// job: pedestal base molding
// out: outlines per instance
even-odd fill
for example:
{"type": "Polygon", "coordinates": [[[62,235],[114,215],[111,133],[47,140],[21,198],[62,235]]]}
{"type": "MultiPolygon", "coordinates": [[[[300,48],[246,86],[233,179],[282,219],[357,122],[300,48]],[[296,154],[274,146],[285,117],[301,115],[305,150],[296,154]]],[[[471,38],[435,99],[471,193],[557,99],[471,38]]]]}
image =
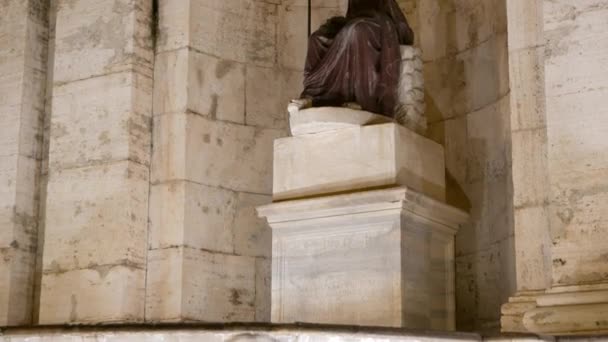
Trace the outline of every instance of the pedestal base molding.
{"type": "Polygon", "coordinates": [[[510,299],[508,303],[502,306],[502,332],[510,332],[533,333],[547,335],[580,335],[603,334],[608,333],[608,286],[601,285],[593,286],[577,286],[554,288],[537,295],[529,294],[520,294],[510,299]]]}
{"type": "Polygon", "coordinates": [[[306,322],[310,323],[404,327],[420,329],[454,330],[454,237],[459,224],[469,219],[467,214],[431,198],[403,187],[389,189],[282,202],[258,208],[258,213],[267,219],[273,231],[272,292],[272,323],[306,322]]]}

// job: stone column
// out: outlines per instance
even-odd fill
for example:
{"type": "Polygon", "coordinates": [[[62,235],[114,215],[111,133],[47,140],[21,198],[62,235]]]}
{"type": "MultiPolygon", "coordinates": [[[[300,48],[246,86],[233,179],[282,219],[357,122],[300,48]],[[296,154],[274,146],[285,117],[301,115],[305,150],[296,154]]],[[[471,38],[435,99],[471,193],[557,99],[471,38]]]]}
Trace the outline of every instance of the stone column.
{"type": "Polygon", "coordinates": [[[509,77],[511,92],[511,130],[514,219],[514,242],[516,292],[502,308],[501,327],[504,332],[527,332],[522,320],[525,312],[535,306],[536,297],[550,285],[551,269],[551,245],[549,219],[549,182],[546,111],[544,56],[545,52],[543,28],[543,5],[541,0],[507,0],[508,25],[509,77]]]}
{"type": "Polygon", "coordinates": [[[11,0],[0,3],[0,12],[2,16],[0,23],[0,96],[0,308],[0,326],[26,325],[31,323],[33,304],[34,273],[36,259],[38,216],[38,191],[41,151],[41,134],[45,100],[46,62],[48,38],[48,12],[47,1],[37,0],[11,0]]]}
{"type": "Polygon", "coordinates": [[[277,64],[277,48],[278,2],[241,0],[190,0],[186,1],[160,0],[159,5],[159,29],[155,70],[154,137],[152,173],[146,319],[153,322],[214,321],[268,321],[270,313],[270,232],[264,222],[256,217],[254,207],[271,201],[273,140],[284,135],[286,127],[286,111],[283,105],[291,95],[284,90],[297,91],[298,84],[290,83],[288,75],[277,64]]]}
{"type": "Polygon", "coordinates": [[[130,322],[143,322],[146,267],[146,243],[148,227],[148,202],[151,124],[153,49],[152,30],[152,0],[77,0],[58,2],[56,21],[55,59],[51,121],[45,234],[39,320],[41,324],[130,322]]]}
{"type": "MultiPolygon", "coordinates": [[[[532,3],[521,1],[519,13],[536,13],[526,21],[533,23],[530,36],[538,38],[534,41],[528,41],[529,58],[512,59],[513,65],[531,66],[532,74],[541,75],[538,69],[544,70],[544,77],[528,78],[530,73],[520,73],[530,90],[528,94],[546,104],[546,111],[516,111],[529,126],[526,132],[522,133],[521,149],[530,151],[516,157],[514,147],[514,169],[517,157],[521,164],[539,171],[532,182],[520,180],[520,184],[527,184],[531,197],[536,199],[536,209],[530,210],[526,224],[516,228],[516,238],[522,242],[517,252],[518,264],[532,266],[518,270],[518,279],[527,280],[527,285],[543,290],[517,297],[529,299],[524,301],[513,300],[502,308],[506,318],[520,316],[516,326],[503,320],[503,329],[548,334],[589,334],[604,333],[608,328],[605,318],[608,312],[608,267],[606,261],[608,250],[605,240],[608,235],[607,184],[608,159],[606,155],[606,109],[602,106],[608,94],[606,90],[606,45],[608,25],[604,19],[608,12],[598,1],[563,3],[551,1],[536,1],[532,3]],[[529,153],[544,145],[540,151],[529,153]],[[541,250],[545,260],[540,259],[541,250]]],[[[514,187],[519,182],[514,176],[514,187]]]]}
{"type": "Polygon", "coordinates": [[[608,133],[607,84],[608,23],[605,19],[608,15],[605,2],[600,0],[566,3],[543,0],[543,31],[546,43],[544,59],[547,112],[548,164],[551,201],[550,217],[552,246],[551,261],[551,288],[536,299],[537,308],[525,312],[524,325],[530,331],[547,334],[585,334],[604,333],[608,328],[607,316],[608,312],[608,243],[608,158],[606,137],[608,133]]]}

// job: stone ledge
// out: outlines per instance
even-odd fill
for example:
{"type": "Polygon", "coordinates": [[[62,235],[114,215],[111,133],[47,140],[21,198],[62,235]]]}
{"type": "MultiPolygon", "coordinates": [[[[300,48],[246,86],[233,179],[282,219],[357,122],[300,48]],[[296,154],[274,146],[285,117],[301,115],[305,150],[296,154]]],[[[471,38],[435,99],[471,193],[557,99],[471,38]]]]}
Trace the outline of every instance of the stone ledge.
{"type": "MultiPolygon", "coordinates": [[[[234,342],[269,341],[294,342],[319,342],[323,341],[348,342],[362,341],[369,342],[397,342],[406,341],[427,342],[450,341],[480,341],[484,340],[479,334],[473,333],[420,331],[408,329],[396,328],[302,324],[272,324],[262,323],[258,324],[236,323],[225,324],[217,323],[206,324],[118,325],[96,326],[53,326],[45,327],[13,328],[0,331],[0,342],[23,342],[30,341],[35,337],[37,342],[62,342],[67,340],[74,341],[84,340],[92,342],[137,341],[167,341],[176,342],[209,341],[219,342],[228,341],[234,342]]],[[[540,340],[535,337],[528,337],[525,341],[540,340]]]]}
{"type": "Polygon", "coordinates": [[[369,125],[394,122],[391,118],[365,111],[339,107],[319,107],[315,108],[310,108],[301,110],[296,113],[290,115],[290,127],[292,136],[297,136],[324,132],[369,125]]]}
{"type": "Polygon", "coordinates": [[[274,203],[256,208],[259,216],[266,217],[269,223],[276,223],[289,222],[288,226],[293,226],[297,221],[341,215],[354,212],[368,212],[386,210],[395,210],[404,209],[425,218],[430,219],[447,227],[465,223],[469,217],[467,213],[406,187],[396,187],[392,188],[358,192],[347,194],[289,201],[274,203]]]}
{"type": "Polygon", "coordinates": [[[274,141],[273,186],[273,200],[278,201],[317,196],[333,195],[337,193],[367,190],[375,188],[394,186],[406,186],[442,201],[445,199],[445,163],[444,150],[442,146],[394,122],[367,126],[353,125],[349,128],[278,139],[274,141]]]}

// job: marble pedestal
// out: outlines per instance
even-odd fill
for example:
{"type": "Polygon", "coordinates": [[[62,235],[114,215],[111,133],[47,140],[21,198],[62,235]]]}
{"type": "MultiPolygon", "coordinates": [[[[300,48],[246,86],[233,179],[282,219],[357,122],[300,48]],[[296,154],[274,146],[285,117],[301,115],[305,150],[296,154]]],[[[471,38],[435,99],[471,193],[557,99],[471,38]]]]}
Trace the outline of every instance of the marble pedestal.
{"type": "Polygon", "coordinates": [[[459,223],[466,222],[467,214],[402,186],[388,189],[277,203],[258,208],[258,213],[267,219],[273,232],[272,293],[272,323],[306,322],[313,323],[382,326],[440,330],[454,330],[454,237],[459,223]]]}
{"type": "Polygon", "coordinates": [[[313,108],[294,113],[290,119],[292,136],[275,141],[273,197],[276,203],[258,208],[258,214],[266,218],[273,231],[272,268],[272,299],[271,318],[273,323],[291,323],[295,322],[396,327],[441,330],[454,330],[454,237],[459,225],[467,220],[468,214],[442,203],[445,193],[444,154],[441,146],[390,120],[371,113],[341,108],[313,108]]]}

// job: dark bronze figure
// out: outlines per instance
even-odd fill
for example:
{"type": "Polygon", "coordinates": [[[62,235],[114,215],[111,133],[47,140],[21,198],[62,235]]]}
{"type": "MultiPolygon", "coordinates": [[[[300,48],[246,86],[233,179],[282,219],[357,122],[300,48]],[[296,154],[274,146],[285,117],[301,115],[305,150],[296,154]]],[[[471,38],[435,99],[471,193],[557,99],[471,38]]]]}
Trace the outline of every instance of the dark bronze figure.
{"type": "Polygon", "coordinates": [[[314,106],[339,106],[355,103],[364,110],[393,117],[396,99],[396,91],[399,81],[401,57],[400,52],[400,45],[413,45],[414,35],[404,15],[395,0],[349,0],[348,11],[345,17],[332,17],[310,36],[305,68],[304,90],[300,100],[296,100],[291,103],[299,108],[314,106]]]}

